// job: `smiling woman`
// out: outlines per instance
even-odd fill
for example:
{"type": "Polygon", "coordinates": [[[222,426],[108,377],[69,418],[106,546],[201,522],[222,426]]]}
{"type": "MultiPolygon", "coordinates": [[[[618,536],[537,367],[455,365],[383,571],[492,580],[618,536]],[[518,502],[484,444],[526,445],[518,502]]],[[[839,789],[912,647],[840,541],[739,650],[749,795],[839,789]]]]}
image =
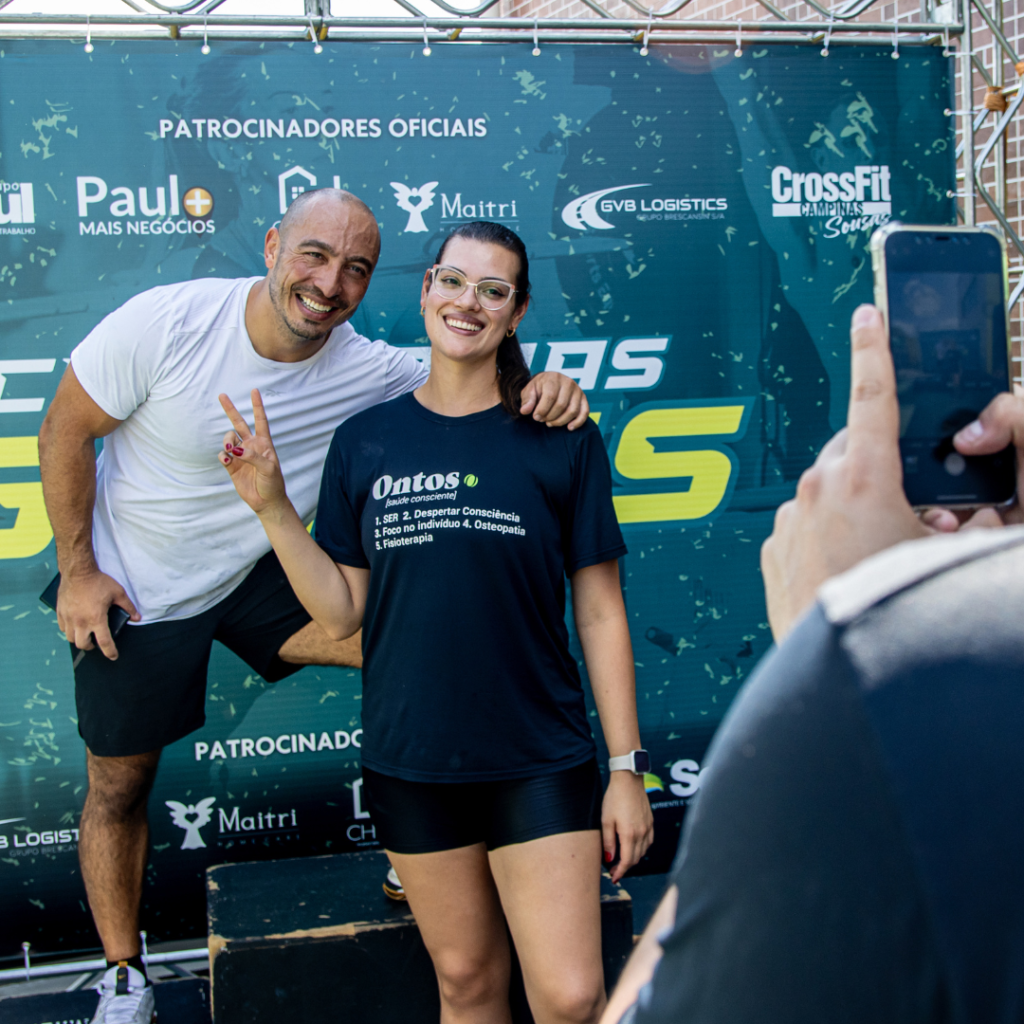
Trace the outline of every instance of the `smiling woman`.
{"type": "Polygon", "coordinates": [[[432,349],[432,359],[451,360],[454,365],[443,368],[425,384],[420,400],[432,409],[432,392],[453,373],[461,399],[468,399],[472,389],[466,387],[469,367],[482,368],[478,383],[484,386],[481,409],[492,405],[495,385],[505,410],[515,417],[519,411],[521,390],[531,378],[515,331],[529,307],[529,262],[522,240],[508,228],[493,222],[473,222],[460,226],[446,238],[431,269],[425,274],[421,302],[432,349]],[[478,273],[467,277],[467,267],[480,268],[478,273]],[[459,343],[455,339],[473,339],[472,344],[459,343]]]}
{"type": "MultiPolygon", "coordinates": [[[[225,403],[244,446],[220,454],[240,494],[257,513],[300,601],[328,636],[340,640],[364,626],[362,788],[378,833],[405,891],[438,976],[444,1018],[507,1019],[510,957],[505,920],[516,943],[534,1018],[551,1022],[596,1022],[604,1003],[599,898],[602,851],[616,881],[644,854],[654,837],[636,714],[634,670],[617,561],[626,551],[612,505],[610,469],[600,433],[590,420],[577,430],[555,429],[521,413],[520,393],[530,377],[515,333],[529,305],[529,262],[521,239],[502,225],[473,221],[450,234],[422,281],[421,304],[432,351],[430,377],[413,392],[360,413],[338,427],[325,463],[313,542],[289,502],[258,391],[253,393],[255,432],[225,403]],[[565,577],[571,582],[575,621],[609,752],[610,782],[604,794],[579,671],[567,644],[565,577]]],[[[274,307],[299,341],[343,311],[350,292],[358,289],[360,235],[321,245],[306,237],[306,220],[283,226],[271,280],[274,307]]]]}

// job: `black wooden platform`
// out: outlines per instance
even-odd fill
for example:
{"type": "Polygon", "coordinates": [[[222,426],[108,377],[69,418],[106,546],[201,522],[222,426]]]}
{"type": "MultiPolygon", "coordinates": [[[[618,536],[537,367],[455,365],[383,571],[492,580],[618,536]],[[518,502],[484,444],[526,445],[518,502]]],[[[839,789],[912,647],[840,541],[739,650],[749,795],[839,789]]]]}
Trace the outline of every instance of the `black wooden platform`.
{"type": "MultiPolygon", "coordinates": [[[[334,1024],[343,1008],[345,1018],[386,1024],[436,1024],[439,1014],[436,977],[408,907],[389,900],[380,888],[389,864],[383,852],[370,851],[332,856],[215,866],[208,870],[208,900],[213,1008],[215,1024],[334,1024]]],[[[632,907],[628,894],[605,878],[602,882],[602,928],[606,983],[611,988],[632,948],[632,907]]],[[[532,1022],[519,979],[511,995],[515,1024],[532,1022]]]]}

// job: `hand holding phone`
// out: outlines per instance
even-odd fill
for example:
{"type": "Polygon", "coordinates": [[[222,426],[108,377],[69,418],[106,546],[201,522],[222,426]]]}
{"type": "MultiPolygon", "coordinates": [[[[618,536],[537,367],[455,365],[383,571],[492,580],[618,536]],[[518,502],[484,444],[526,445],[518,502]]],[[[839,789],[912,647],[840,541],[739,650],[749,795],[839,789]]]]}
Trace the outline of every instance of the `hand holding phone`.
{"type": "Polygon", "coordinates": [[[958,514],[948,508],[936,507],[924,512],[922,519],[930,527],[940,532],[955,532],[967,528],[993,528],[1024,523],[1024,510],[1020,503],[1020,496],[1024,491],[1024,390],[998,395],[975,420],[954,437],[955,448],[964,456],[994,454],[1012,445],[1016,452],[1017,474],[1017,500],[1007,505],[980,508],[965,518],[963,513],[958,514]]]}
{"type": "MultiPolygon", "coordinates": [[[[131,617],[130,613],[118,605],[112,603],[108,610],[108,627],[112,638],[116,638],[124,626],[131,617]]],[[[61,582],[61,575],[59,571],[40,596],[39,601],[56,612],[58,592],[61,582]]],[[[87,652],[86,649],[80,649],[73,660],[73,669],[78,667],[87,652]]],[[[90,634],[91,641],[96,644],[96,635],[90,634]]]]}
{"type": "Polygon", "coordinates": [[[878,309],[864,304],[855,311],[851,325],[851,385],[847,425],[824,446],[812,467],[803,473],[794,498],[778,508],[773,531],[762,547],[761,562],[770,625],[776,640],[780,641],[815,600],[820,584],[875,554],[901,543],[931,536],[931,532],[912,508],[901,486],[903,477],[899,444],[900,414],[895,374],[885,327],[878,309]]]}
{"type": "Polygon", "coordinates": [[[976,419],[998,394],[1010,391],[1010,357],[1006,294],[1006,249],[1001,237],[981,228],[888,225],[876,231],[871,240],[876,303],[886,321],[895,370],[900,414],[900,449],[905,494],[913,507],[943,506],[960,509],[1007,505],[1014,500],[1016,489],[1015,455],[1012,446],[989,454],[963,455],[953,444],[954,435],[976,419]]]}

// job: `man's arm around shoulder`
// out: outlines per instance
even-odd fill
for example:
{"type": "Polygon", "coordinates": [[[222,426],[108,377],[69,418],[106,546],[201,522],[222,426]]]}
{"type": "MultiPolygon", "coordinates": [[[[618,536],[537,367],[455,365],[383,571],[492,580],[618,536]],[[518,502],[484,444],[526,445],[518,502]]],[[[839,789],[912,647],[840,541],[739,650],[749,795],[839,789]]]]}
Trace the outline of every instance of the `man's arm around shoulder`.
{"type": "Polygon", "coordinates": [[[111,433],[122,422],[106,414],[84,389],[69,363],[39,434],[40,469],[45,503],[56,541],[58,565],[62,578],[57,605],[58,626],[77,647],[90,650],[94,645],[92,636],[107,658],[116,659],[117,651],[107,625],[109,607],[115,603],[130,613],[134,622],[139,620],[139,615],[120,583],[100,571],[96,563],[92,543],[92,521],[96,490],[95,440],[111,433]]]}

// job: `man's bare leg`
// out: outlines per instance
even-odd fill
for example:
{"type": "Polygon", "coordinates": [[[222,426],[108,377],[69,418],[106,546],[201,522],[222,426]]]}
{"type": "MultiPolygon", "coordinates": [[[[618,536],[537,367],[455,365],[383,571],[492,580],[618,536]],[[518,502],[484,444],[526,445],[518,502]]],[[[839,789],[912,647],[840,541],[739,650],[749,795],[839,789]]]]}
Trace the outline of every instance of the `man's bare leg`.
{"type": "Polygon", "coordinates": [[[124,960],[140,954],[139,917],[143,877],[149,837],[146,809],[161,751],[125,757],[100,757],[87,750],[89,786],[80,824],[79,857],[90,908],[108,960],[124,960]]]}
{"type": "MultiPolygon", "coordinates": [[[[128,959],[140,953],[139,918],[142,884],[149,838],[146,805],[154,781],[161,751],[126,757],[100,757],[87,750],[89,788],[80,825],[79,856],[90,907],[108,960],[128,959]]],[[[361,633],[343,641],[331,641],[315,623],[310,623],[282,644],[279,657],[292,664],[323,665],[360,668],[362,664],[361,633]]]]}
{"type": "Polygon", "coordinates": [[[284,661],[291,664],[332,666],[362,668],[361,631],[346,640],[332,641],[315,622],[311,622],[285,641],[277,655],[284,661]]]}

